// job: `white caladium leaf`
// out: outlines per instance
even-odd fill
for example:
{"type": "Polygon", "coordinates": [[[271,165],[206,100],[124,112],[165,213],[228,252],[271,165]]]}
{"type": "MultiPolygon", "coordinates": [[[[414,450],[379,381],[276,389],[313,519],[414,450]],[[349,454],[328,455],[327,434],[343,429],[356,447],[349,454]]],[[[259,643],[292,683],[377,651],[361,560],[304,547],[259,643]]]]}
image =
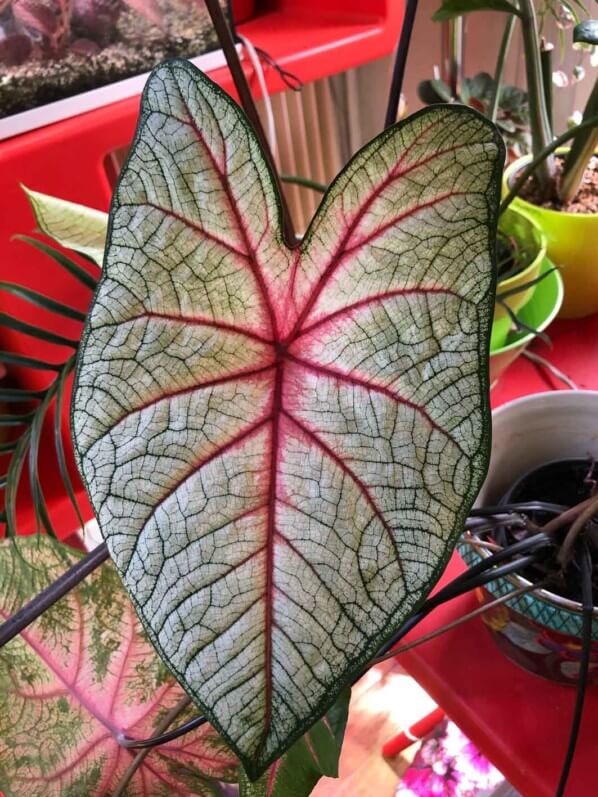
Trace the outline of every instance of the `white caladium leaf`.
{"type": "Polygon", "coordinates": [[[102,267],[107,230],[108,214],[82,205],[31,190],[23,186],[40,230],[61,245],[87,256],[98,265],[102,267]]]}
{"type": "Polygon", "coordinates": [[[350,690],[346,688],[326,714],[278,759],[269,768],[257,781],[250,781],[241,768],[239,775],[239,797],[309,797],[322,776],[338,778],[339,761],[348,717],[350,690]]]}
{"type": "Polygon", "coordinates": [[[174,61],[157,68],[146,85],[137,135],[113,199],[105,268],[82,341],[74,398],[73,427],[80,468],[105,539],[151,639],[174,674],[240,756],[251,778],[257,776],[317,719],[427,593],[444,566],[487,468],[489,415],[487,357],[494,296],[494,243],[503,145],[493,126],[476,112],[462,106],[432,107],[386,131],[359,152],[331,185],[301,245],[291,250],[282,242],[279,198],[260,148],[241,110],[216,86],[188,63],[174,61]]]}
{"type": "MultiPolygon", "coordinates": [[[[103,566],[0,650],[0,792],[9,797],[168,797],[217,797],[223,793],[216,779],[237,779],[238,762],[209,724],[152,750],[146,750],[136,769],[130,770],[140,751],[123,748],[118,741],[123,734],[140,740],[156,734],[185,695],[149,644],[112,563],[103,566]]],[[[5,620],[59,576],[80,554],[43,536],[0,541],[0,622],[5,620]]],[[[171,718],[175,726],[198,714],[193,704],[171,718]]]]}

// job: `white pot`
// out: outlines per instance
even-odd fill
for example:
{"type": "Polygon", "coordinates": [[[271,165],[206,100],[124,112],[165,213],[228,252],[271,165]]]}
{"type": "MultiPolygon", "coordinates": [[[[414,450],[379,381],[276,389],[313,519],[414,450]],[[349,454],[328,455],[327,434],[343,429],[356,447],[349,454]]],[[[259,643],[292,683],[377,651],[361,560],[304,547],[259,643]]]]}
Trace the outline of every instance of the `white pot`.
{"type": "Polygon", "coordinates": [[[555,459],[592,456],[598,457],[598,391],[580,390],[562,390],[530,395],[503,405],[492,413],[492,442],[491,459],[488,473],[475,505],[495,504],[520,477],[535,467],[555,459]]]}

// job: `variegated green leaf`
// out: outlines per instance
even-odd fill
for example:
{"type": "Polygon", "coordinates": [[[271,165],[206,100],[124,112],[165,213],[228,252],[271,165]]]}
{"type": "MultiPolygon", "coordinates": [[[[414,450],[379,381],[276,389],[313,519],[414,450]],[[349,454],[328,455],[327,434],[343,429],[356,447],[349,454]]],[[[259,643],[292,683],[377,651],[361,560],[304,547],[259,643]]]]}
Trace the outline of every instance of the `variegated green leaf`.
{"type": "MultiPolygon", "coordinates": [[[[220,794],[214,779],[236,779],[236,760],[209,725],[148,752],[125,787],[124,778],[138,751],[121,747],[118,740],[121,735],[142,739],[152,736],[167,714],[185,695],[165,669],[146,638],[112,564],[102,566],[0,651],[0,791],[7,797],[137,797],[215,797],[220,794]]],[[[0,542],[0,618],[2,622],[54,580],[77,556],[68,548],[41,536],[0,542]]],[[[192,704],[177,716],[176,725],[198,714],[192,704]]]]}
{"type": "Polygon", "coordinates": [[[300,247],[290,250],[281,241],[279,196],[255,138],[241,111],[225,94],[189,64],[172,61],[153,72],[144,95],[138,132],[113,200],[106,265],[82,341],[74,399],[73,426],[80,469],[108,546],[149,634],[176,677],[239,754],[251,777],[256,777],[315,722],[421,600],[440,574],[485,474],[488,451],[487,355],[494,297],[494,241],[503,144],[492,124],[462,105],[430,108],[385,132],[360,151],[330,187],[300,247]]]}
{"type": "Polygon", "coordinates": [[[242,770],[239,778],[240,797],[308,797],[322,776],[338,778],[338,766],[348,715],[350,696],[350,690],[346,689],[338,698],[326,714],[255,782],[250,781],[242,770]]]}
{"type": "Polygon", "coordinates": [[[108,214],[85,206],[31,190],[23,186],[41,232],[45,234],[63,246],[85,255],[102,267],[108,222],[108,214]]]}

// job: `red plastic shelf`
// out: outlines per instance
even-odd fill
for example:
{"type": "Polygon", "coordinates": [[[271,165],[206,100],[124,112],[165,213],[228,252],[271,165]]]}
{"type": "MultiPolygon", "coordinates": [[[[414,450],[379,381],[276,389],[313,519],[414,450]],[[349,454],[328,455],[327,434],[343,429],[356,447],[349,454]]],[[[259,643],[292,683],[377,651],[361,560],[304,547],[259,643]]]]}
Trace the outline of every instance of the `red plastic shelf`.
{"type": "MultiPolygon", "coordinates": [[[[480,619],[475,619],[397,658],[402,665],[429,693],[489,760],[497,766],[511,784],[525,797],[554,797],[567,745],[576,691],[572,686],[555,684],[524,671],[504,657],[480,619]]],[[[554,347],[539,343],[533,348],[573,379],[581,389],[598,389],[598,315],[581,321],[558,321],[548,330],[554,347]]],[[[594,776],[596,756],[595,728],[598,724],[598,688],[592,686],[588,691],[579,742],[566,793],[568,797],[588,797],[595,794],[594,776]]],[[[562,384],[527,360],[520,358],[507,370],[492,393],[493,407],[530,393],[563,388],[562,384]]],[[[446,624],[475,608],[478,604],[471,593],[438,608],[408,637],[414,639],[446,624]]],[[[461,558],[455,553],[439,585],[445,584],[465,569],[461,558]]]]}

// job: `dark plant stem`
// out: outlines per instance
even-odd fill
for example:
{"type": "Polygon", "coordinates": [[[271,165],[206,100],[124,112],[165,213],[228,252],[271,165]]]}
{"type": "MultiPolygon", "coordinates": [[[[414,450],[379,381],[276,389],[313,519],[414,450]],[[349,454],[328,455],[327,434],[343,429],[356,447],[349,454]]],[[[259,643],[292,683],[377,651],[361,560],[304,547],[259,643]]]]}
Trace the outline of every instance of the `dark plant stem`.
{"type": "MultiPolygon", "coordinates": [[[[538,534],[488,557],[458,577],[435,596],[424,603],[418,612],[405,622],[391,640],[380,652],[380,656],[386,654],[400,639],[420,622],[428,613],[441,604],[461,595],[475,587],[524,568],[535,560],[535,555],[525,556],[511,562],[501,563],[525,551],[536,549],[550,543],[543,534],[538,534]]],[[[166,733],[143,740],[124,738],[119,739],[120,744],[128,749],[149,748],[169,742],[199,727],[207,721],[206,717],[200,716],[166,733]]],[[[368,664],[364,671],[354,680],[356,681],[374,664],[375,660],[368,664]]],[[[533,585],[537,589],[539,585],[533,585]]]]}
{"type": "Polygon", "coordinates": [[[504,30],[499,49],[495,72],[493,89],[490,103],[488,108],[487,115],[493,123],[496,123],[497,114],[499,103],[500,93],[507,53],[508,53],[517,17],[513,14],[508,17],[504,30]]]}
{"type": "Polygon", "coordinates": [[[218,0],[204,0],[216,32],[221,47],[223,51],[237,92],[242,106],[256,134],[272,174],[278,185],[282,212],[283,233],[287,244],[292,247],[297,243],[292,219],[266,135],[264,130],[247,80],[237,52],[231,31],[218,0]]]}
{"type": "Polygon", "coordinates": [[[568,745],[560,778],[555,797],[564,797],[568,779],[577,744],[583,713],[590,659],[592,635],[593,605],[592,573],[593,565],[590,553],[587,545],[582,545],[580,560],[582,596],[582,644],[575,705],[568,745]]]}
{"type": "Polygon", "coordinates": [[[553,45],[547,42],[542,39],[540,52],[541,68],[545,102],[546,106],[547,120],[551,130],[553,126],[553,106],[552,75],[552,59],[553,45]]]}
{"type": "MultiPolygon", "coordinates": [[[[552,135],[548,120],[542,74],[540,55],[540,49],[534,0],[519,0],[519,10],[525,54],[525,59],[533,153],[536,155],[545,150],[550,143],[552,135]]],[[[542,160],[535,176],[543,198],[549,198],[554,190],[554,165],[552,157],[542,160]]]]}
{"type": "Polygon", "coordinates": [[[566,567],[573,555],[573,551],[579,535],[587,524],[598,511],[598,496],[590,499],[590,503],[586,505],[584,509],[576,518],[564,539],[557,558],[562,567],[566,567]]]}
{"type": "Polygon", "coordinates": [[[0,649],[21,632],[61,598],[74,588],[109,557],[107,546],[103,543],[97,547],[78,562],[32,600],[18,611],[0,627],[0,649]]]}
{"type": "Polygon", "coordinates": [[[516,197],[523,186],[541,163],[563,144],[574,138],[581,132],[598,125],[598,113],[583,122],[574,129],[566,131],[555,139],[542,151],[535,156],[525,169],[522,170],[518,178],[514,182],[507,195],[500,205],[500,213],[502,214],[516,197]]]}
{"type": "MultiPolygon", "coordinates": [[[[127,787],[137,770],[151,750],[151,748],[146,748],[141,750],[133,759],[123,774],[117,785],[112,793],[111,797],[123,797],[127,787]]],[[[166,714],[156,728],[157,735],[163,733],[174,721],[191,703],[191,699],[186,695],[172,708],[166,714]]]]}
{"type": "Polygon", "coordinates": [[[589,498],[568,509],[544,525],[542,528],[543,533],[549,536],[554,536],[556,532],[576,520],[587,508],[593,504],[596,498],[589,498]]]}
{"type": "Polygon", "coordinates": [[[435,630],[397,648],[394,648],[383,655],[378,657],[371,662],[372,666],[409,651],[448,632],[461,625],[481,615],[490,610],[522,595],[543,588],[543,583],[537,583],[514,590],[481,606],[470,612],[457,618],[451,622],[435,630]]]}
{"type": "Polygon", "coordinates": [[[438,606],[445,602],[496,579],[515,572],[524,568],[535,561],[537,549],[552,543],[542,534],[537,534],[489,557],[466,571],[441,590],[434,596],[426,601],[422,605],[398,630],[376,655],[383,655],[390,650],[429,613],[438,606]],[[534,551],[513,561],[505,561],[528,550],[534,551]]]}
{"type": "Polygon", "coordinates": [[[325,193],[327,190],[327,186],[323,184],[308,178],[296,175],[287,175],[281,174],[280,179],[282,182],[292,184],[311,189],[319,193],[325,193]]]}
{"type": "Polygon", "coordinates": [[[386,129],[393,125],[397,120],[398,111],[405,71],[406,62],[412,33],[417,9],[417,0],[407,0],[404,17],[394,63],[390,90],[385,118],[384,127],[386,129]]]}
{"type": "MultiPolygon", "coordinates": [[[[578,191],[583,179],[588,164],[598,145],[598,124],[587,130],[582,134],[576,137],[566,158],[559,190],[559,197],[564,204],[573,199],[578,191]]],[[[588,119],[595,118],[598,113],[598,80],[596,80],[585,107],[582,122],[588,119]]]]}
{"type": "Polygon", "coordinates": [[[517,331],[524,331],[530,334],[532,334],[538,337],[548,345],[551,343],[550,339],[546,333],[542,332],[522,321],[504,299],[497,295],[496,301],[505,311],[508,315],[512,323],[515,327],[517,331]]]}
{"type": "Polygon", "coordinates": [[[209,720],[203,716],[199,716],[172,730],[165,733],[161,733],[143,740],[138,740],[127,737],[122,737],[118,739],[120,745],[127,749],[143,749],[148,750],[152,748],[172,741],[196,729],[204,724],[209,720]]]}

